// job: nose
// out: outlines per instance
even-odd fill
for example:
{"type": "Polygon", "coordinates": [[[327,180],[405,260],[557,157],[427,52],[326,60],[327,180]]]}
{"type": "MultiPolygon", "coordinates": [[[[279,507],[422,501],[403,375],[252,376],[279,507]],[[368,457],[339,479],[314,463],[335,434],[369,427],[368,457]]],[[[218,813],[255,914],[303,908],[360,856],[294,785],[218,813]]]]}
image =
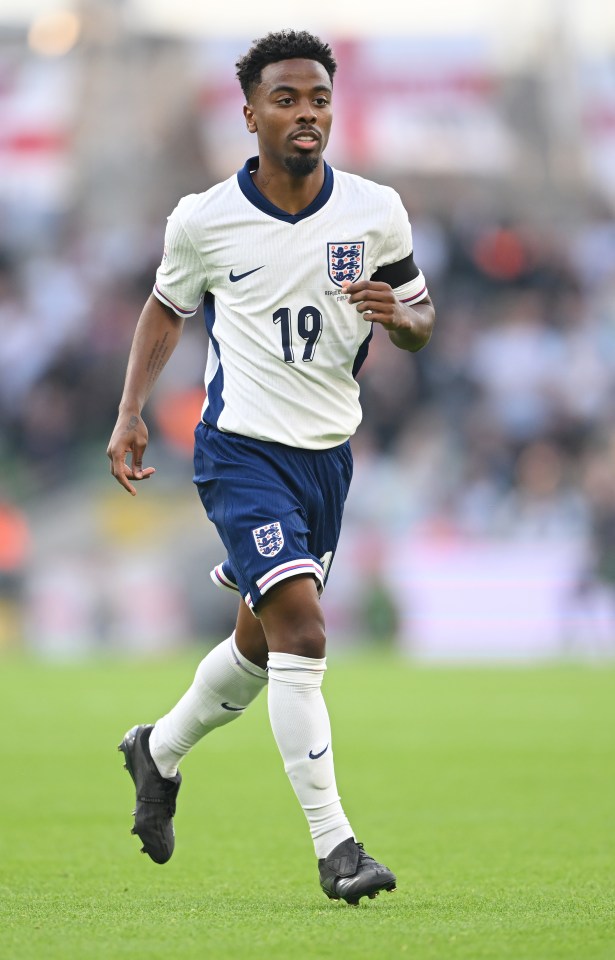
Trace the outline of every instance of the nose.
{"type": "Polygon", "coordinates": [[[304,98],[297,104],[297,121],[305,123],[315,123],[317,119],[313,104],[309,98],[304,98]]]}

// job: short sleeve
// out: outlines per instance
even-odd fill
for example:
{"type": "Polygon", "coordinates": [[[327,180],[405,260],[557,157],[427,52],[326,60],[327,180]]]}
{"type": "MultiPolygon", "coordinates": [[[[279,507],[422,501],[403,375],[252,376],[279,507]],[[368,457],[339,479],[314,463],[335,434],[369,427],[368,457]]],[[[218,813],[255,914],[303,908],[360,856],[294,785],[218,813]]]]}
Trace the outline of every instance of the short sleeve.
{"type": "Polygon", "coordinates": [[[378,255],[377,269],[372,279],[383,279],[390,283],[400,301],[406,303],[416,303],[427,296],[427,288],[424,275],[415,263],[411,227],[407,213],[399,196],[395,191],[391,190],[392,198],[392,206],[389,227],[378,255]]]}
{"type": "Polygon", "coordinates": [[[196,313],[207,286],[207,278],[202,261],[189,236],[184,223],[183,210],[189,198],[184,198],[169,217],[167,223],[163,257],[156,274],[156,280],[153,292],[157,298],[181,317],[190,317],[196,313]]]}

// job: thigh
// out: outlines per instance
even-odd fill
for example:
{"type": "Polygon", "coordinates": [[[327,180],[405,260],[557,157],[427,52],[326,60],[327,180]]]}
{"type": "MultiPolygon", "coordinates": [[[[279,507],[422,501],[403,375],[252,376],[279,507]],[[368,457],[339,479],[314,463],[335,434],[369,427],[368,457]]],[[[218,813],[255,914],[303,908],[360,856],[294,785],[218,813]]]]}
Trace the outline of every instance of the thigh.
{"type": "Polygon", "coordinates": [[[240,653],[253,663],[264,669],[267,667],[268,647],[263,626],[260,620],[255,617],[244,602],[240,600],[235,632],[235,642],[240,653]]]}
{"type": "Polygon", "coordinates": [[[286,581],[278,585],[262,599],[259,609],[259,615],[265,634],[269,651],[288,653],[303,657],[320,658],[324,657],[326,643],[324,617],[316,585],[312,577],[300,576],[286,581]]]}
{"type": "Polygon", "coordinates": [[[255,617],[245,603],[240,600],[235,633],[235,641],[239,650],[248,660],[264,669],[267,665],[268,651],[285,652],[300,656],[324,658],[326,645],[324,618],[315,583],[312,577],[299,576],[283,582],[266,594],[259,606],[259,618],[255,617]]]}
{"type": "Polygon", "coordinates": [[[253,610],[268,591],[282,582],[295,576],[306,575],[313,577],[321,586],[324,581],[324,571],[319,557],[310,550],[306,505],[302,497],[303,483],[299,475],[302,469],[300,452],[281,446],[222,434],[203,425],[197,428],[197,442],[195,454],[195,480],[201,499],[227,550],[233,577],[248,607],[253,610]]]}

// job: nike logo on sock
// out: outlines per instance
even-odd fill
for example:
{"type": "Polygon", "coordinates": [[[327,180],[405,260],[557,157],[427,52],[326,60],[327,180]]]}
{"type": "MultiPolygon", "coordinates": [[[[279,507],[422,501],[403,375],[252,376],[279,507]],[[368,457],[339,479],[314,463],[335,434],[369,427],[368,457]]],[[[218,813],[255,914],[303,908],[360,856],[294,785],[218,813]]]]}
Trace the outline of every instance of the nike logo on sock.
{"type": "Polygon", "coordinates": [[[229,280],[232,284],[247,277],[257,271],[264,268],[265,264],[261,266],[237,275],[234,274],[232,268],[229,274],[229,280]]]}
{"type": "Polygon", "coordinates": [[[323,750],[317,753],[314,753],[310,750],[308,755],[310,759],[317,759],[323,756],[324,754],[327,750],[329,746],[329,744],[327,744],[323,750]]]}
{"type": "Polygon", "coordinates": [[[229,711],[240,712],[246,709],[243,707],[231,706],[228,702],[221,702],[221,707],[229,711]]]}

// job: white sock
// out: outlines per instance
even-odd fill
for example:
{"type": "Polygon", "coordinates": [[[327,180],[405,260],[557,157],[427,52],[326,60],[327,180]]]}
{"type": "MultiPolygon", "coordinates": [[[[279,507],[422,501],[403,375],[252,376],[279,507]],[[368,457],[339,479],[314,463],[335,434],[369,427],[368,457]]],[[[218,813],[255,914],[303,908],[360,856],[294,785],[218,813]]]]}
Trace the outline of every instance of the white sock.
{"type": "Polygon", "coordinates": [[[269,683],[268,698],[270,722],[287,774],[308,821],[317,857],[324,858],[342,841],[354,835],[340,802],[335,779],[329,717],[321,691],[321,686],[327,659],[316,659],[270,651],[268,662],[269,683]]]}
{"type": "Polygon", "coordinates": [[[162,776],[169,778],[176,774],[178,763],[201,738],[214,729],[230,722],[240,716],[247,707],[267,684],[267,671],[252,663],[237,650],[234,631],[231,636],[210,651],[198,666],[192,685],[172,710],[156,722],[149,741],[151,755],[162,776]]]}

